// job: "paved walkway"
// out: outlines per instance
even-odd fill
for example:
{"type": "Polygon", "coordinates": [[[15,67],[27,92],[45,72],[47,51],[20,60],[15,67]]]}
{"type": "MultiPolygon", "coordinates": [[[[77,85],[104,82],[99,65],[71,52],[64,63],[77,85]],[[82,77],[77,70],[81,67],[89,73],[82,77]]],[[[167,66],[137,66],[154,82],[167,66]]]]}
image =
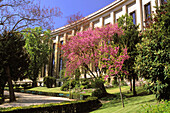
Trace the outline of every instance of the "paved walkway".
{"type": "MultiPolygon", "coordinates": [[[[18,101],[14,102],[9,102],[9,99],[5,99],[5,103],[0,105],[0,107],[10,107],[21,106],[25,106],[36,105],[48,103],[59,103],[65,101],[74,101],[71,99],[60,97],[47,96],[37,95],[32,94],[22,93],[15,92],[16,100],[18,101]]],[[[10,94],[6,91],[5,90],[5,95],[9,95],[10,94]]]]}

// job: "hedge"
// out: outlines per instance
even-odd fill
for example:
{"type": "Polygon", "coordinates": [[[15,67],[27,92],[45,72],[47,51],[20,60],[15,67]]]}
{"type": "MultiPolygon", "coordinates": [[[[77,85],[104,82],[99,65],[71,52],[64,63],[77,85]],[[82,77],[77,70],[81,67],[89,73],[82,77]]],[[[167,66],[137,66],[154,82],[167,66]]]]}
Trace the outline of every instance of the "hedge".
{"type": "Polygon", "coordinates": [[[74,101],[58,103],[47,104],[37,105],[28,106],[20,107],[1,108],[0,109],[0,113],[22,113],[20,112],[27,113],[80,113],[89,112],[98,108],[101,107],[102,104],[101,103],[98,99],[97,97],[91,97],[84,100],[74,101]]]}

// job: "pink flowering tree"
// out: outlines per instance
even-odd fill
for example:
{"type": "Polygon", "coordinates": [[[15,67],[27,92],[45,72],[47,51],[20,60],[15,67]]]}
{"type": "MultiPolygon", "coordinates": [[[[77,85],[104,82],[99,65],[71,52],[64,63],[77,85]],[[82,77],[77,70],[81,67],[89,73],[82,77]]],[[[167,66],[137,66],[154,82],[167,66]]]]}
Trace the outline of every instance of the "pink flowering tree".
{"type": "MultiPolygon", "coordinates": [[[[120,37],[119,36],[123,34],[123,31],[119,28],[117,24],[112,25],[112,24],[106,26],[101,28],[89,29],[86,31],[81,32],[77,33],[77,35],[70,38],[65,45],[62,46],[63,53],[63,57],[67,58],[66,65],[66,70],[65,74],[68,76],[72,76],[75,70],[81,66],[82,67],[88,71],[90,76],[92,77],[94,81],[99,78],[105,78],[112,75],[118,75],[118,73],[126,73],[126,71],[122,70],[122,67],[125,60],[129,58],[127,54],[127,48],[118,47],[115,45],[111,45],[112,39],[115,35],[118,39],[120,37]],[[91,70],[90,66],[88,65],[92,64],[98,69],[95,71],[91,70]],[[102,70],[105,66],[105,68],[107,67],[109,71],[108,70],[107,77],[103,70],[102,70]]],[[[104,82],[100,87],[99,89],[105,94],[107,93],[104,86],[104,82]]]]}

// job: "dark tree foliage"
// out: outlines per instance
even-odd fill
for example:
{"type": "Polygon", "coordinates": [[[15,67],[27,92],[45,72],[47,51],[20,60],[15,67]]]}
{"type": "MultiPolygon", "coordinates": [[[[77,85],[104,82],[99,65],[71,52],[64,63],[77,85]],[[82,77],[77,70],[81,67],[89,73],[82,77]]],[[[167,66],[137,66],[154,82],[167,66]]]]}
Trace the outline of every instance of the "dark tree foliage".
{"type": "Polygon", "coordinates": [[[146,25],[145,30],[143,34],[142,42],[137,44],[137,50],[139,55],[137,55],[135,65],[135,69],[140,75],[140,76],[144,77],[149,80],[148,87],[152,92],[156,94],[156,97],[158,100],[165,99],[169,100],[170,96],[170,58],[169,53],[170,47],[169,49],[170,35],[170,1],[167,1],[167,3],[165,3],[159,7],[157,7],[156,14],[151,15],[151,18],[147,19],[146,21],[146,25]]]}
{"type": "MultiPolygon", "coordinates": [[[[28,68],[29,64],[29,59],[28,55],[23,47],[24,47],[25,43],[25,41],[23,40],[21,35],[16,33],[9,33],[5,32],[1,35],[0,36],[0,82],[1,86],[0,90],[1,94],[0,94],[3,98],[3,89],[6,83],[8,82],[9,86],[9,89],[12,88],[11,84],[13,79],[15,81],[19,79],[23,79],[24,75],[24,74],[28,68]]],[[[13,97],[14,95],[11,98],[10,96],[11,101],[15,100],[15,97],[13,97]]],[[[10,93],[12,93],[11,91],[10,93]]]]}
{"type": "MultiPolygon", "coordinates": [[[[129,74],[126,78],[127,78],[131,81],[130,82],[132,86],[132,78],[133,80],[133,95],[136,95],[135,84],[135,79],[137,79],[137,75],[134,70],[133,67],[134,67],[135,57],[137,55],[137,51],[135,46],[138,42],[139,44],[140,39],[139,35],[140,31],[138,30],[139,28],[139,26],[134,24],[133,21],[133,20],[132,16],[128,16],[127,14],[123,16],[118,19],[118,23],[120,27],[121,26],[124,31],[124,35],[121,36],[121,38],[116,38],[114,42],[119,44],[122,45],[126,45],[128,49],[128,55],[131,57],[127,60],[126,60],[124,65],[129,74]]],[[[130,90],[132,90],[131,88],[130,90]]]]}

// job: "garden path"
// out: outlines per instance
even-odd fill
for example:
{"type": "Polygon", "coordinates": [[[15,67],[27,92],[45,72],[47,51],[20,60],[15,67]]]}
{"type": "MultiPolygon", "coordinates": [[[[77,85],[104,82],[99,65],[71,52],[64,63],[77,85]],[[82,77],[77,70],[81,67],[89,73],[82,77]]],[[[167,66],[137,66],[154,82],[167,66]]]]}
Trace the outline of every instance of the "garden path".
{"type": "MultiPolygon", "coordinates": [[[[62,97],[45,96],[41,95],[36,95],[32,94],[22,93],[15,92],[16,100],[18,101],[13,102],[9,102],[9,99],[5,99],[5,103],[1,104],[0,107],[7,108],[5,107],[9,107],[24,106],[37,105],[51,103],[58,103],[66,101],[73,101],[73,99],[70,99],[62,97]]],[[[5,91],[5,95],[9,95],[8,91],[5,91]]]]}

